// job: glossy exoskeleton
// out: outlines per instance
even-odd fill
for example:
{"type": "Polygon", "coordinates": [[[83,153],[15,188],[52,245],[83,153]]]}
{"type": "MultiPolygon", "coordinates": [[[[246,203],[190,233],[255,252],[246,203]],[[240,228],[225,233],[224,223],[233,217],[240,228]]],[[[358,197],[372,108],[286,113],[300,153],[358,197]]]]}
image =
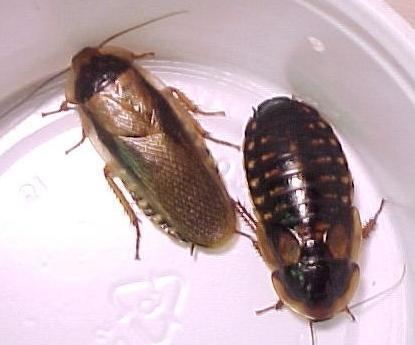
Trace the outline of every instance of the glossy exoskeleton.
{"type": "Polygon", "coordinates": [[[138,256],[139,220],[122,191],[113,180],[119,178],[138,205],[151,220],[172,236],[195,245],[210,247],[222,245],[236,230],[236,217],[234,207],[215,164],[204,142],[205,138],[212,139],[198,124],[193,117],[194,113],[204,113],[199,109],[179,90],[165,85],[155,76],[143,68],[132,64],[135,60],[152,54],[137,55],[125,49],[112,47],[103,47],[104,42],[97,47],[88,47],[83,49],[72,58],[70,70],[65,91],[66,98],[58,111],[50,112],[45,115],[70,109],[73,104],[80,115],[84,136],[78,146],[87,136],[105,161],[104,175],[113,191],[121,202],[131,221],[137,229],[137,258],[138,256]]]}
{"type": "Polygon", "coordinates": [[[284,304],[311,321],[320,321],[331,318],[338,312],[349,311],[347,307],[355,291],[359,281],[359,267],[357,263],[362,239],[373,227],[380,210],[366,227],[362,227],[358,211],[353,205],[353,182],[343,150],[331,127],[314,108],[300,101],[284,97],[277,97],[263,102],[254,113],[246,128],[244,147],[244,162],[248,184],[257,219],[256,230],[260,252],[272,271],[272,282],[280,300],[275,307],[280,307],[284,304]]]}

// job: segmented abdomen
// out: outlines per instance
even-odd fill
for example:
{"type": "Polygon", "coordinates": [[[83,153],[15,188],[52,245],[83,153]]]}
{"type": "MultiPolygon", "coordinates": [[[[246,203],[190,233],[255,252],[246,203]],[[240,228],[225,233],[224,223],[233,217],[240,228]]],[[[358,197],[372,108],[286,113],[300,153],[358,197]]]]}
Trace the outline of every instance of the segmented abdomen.
{"type": "Polygon", "coordinates": [[[350,211],[353,187],[352,180],[342,148],[331,128],[320,116],[316,110],[301,102],[284,97],[270,99],[261,104],[246,128],[244,150],[245,168],[252,198],[265,229],[300,229],[309,233],[298,235],[316,238],[318,231],[322,236],[334,224],[346,224],[350,222],[350,211]]]}

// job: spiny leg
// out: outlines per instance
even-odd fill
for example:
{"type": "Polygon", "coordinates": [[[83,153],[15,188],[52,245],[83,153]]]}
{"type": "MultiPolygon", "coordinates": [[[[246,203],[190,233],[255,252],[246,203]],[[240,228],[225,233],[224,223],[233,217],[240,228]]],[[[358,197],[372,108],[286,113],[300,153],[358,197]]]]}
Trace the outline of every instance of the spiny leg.
{"type": "Polygon", "coordinates": [[[238,234],[247,238],[252,242],[252,244],[259,254],[261,254],[257,240],[252,236],[241,231],[238,230],[234,231],[238,234]]]}
{"type": "Polygon", "coordinates": [[[66,155],[70,153],[77,148],[85,141],[86,137],[85,131],[82,128],[82,137],[78,143],[77,143],[67,150],[65,152],[66,155]]]}
{"type": "Polygon", "coordinates": [[[251,229],[256,234],[257,222],[251,214],[251,213],[247,211],[247,210],[238,199],[238,201],[235,201],[233,200],[234,205],[237,211],[245,222],[251,229]]]}
{"type": "Polygon", "coordinates": [[[225,114],[223,111],[211,112],[204,111],[198,106],[190,99],[180,90],[174,87],[168,87],[168,90],[172,93],[175,98],[182,102],[182,103],[186,108],[189,111],[196,114],[208,116],[225,116],[225,114]]]}
{"type": "Polygon", "coordinates": [[[231,147],[237,150],[238,151],[240,151],[240,146],[223,140],[217,139],[211,136],[211,134],[202,128],[198,122],[194,122],[195,128],[203,138],[222,145],[231,147]]]}
{"type": "Polygon", "coordinates": [[[197,249],[197,245],[184,239],[176,232],[171,230],[172,229],[167,228],[167,234],[177,240],[181,242],[190,243],[190,255],[194,257],[196,259],[197,254],[196,249],[197,249]]]}
{"type": "Polygon", "coordinates": [[[370,234],[374,229],[376,225],[377,220],[383,208],[385,201],[385,199],[382,199],[381,203],[377,211],[373,217],[369,219],[369,220],[364,226],[362,230],[362,234],[363,238],[368,238],[370,234]]]}
{"type": "Polygon", "coordinates": [[[146,53],[137,54],[133,53],[132,56],[134,60],[136,60],[146,58],[152,58],[156,55],[155,54],[154,52],[144,52],[146,53]]]}
{"type": "Polygon", "coordinates": [[[356,318],[351,311],[348,306],[347,306],[344,311],[350,316],[353,322],[357,321],[356,320],[356,318]]]}
{"type": "Polygon", "coordinates": [[[315,345],[314,329],[313,327],[314,321],[310,320],[309,323],[310,330],[311,336],[311,344],[314,345],[315,345]]]}
{"type": "Polygon", "coordinates": [[[231,147],[237,150],[238,151],[240,151],[240,146],[223,140],[212,137],[210,133],[204,130],[203,129],[202,135],[205,139],[209,140],[218,144],[231,147]]]}
{"type": "Polygon", "coordinates": [[[193,256],[194,254],[195,249],[196,245],[193,243],[191,243],[190,250],[190,255],[193,256]]]}
{"type": "MultiPolygon", "coordinates": [[[[176,88],[172,87],[167,87],[167,89],[171,94],[174,97],[179,100],[184,107],[191,113],[209,116],[224,116],[225,114],[223,111],[219,112],[207,112],[202,110],[196,105],[180,90],[176,88]]],[[[227,146],[235,148],[239,151],[240,149],[239,145],[237,145],[212,137],[210,133],[206,131],[198,124],[196,127],[197,130],[204,138],[216,143],[227,146]]]]}
{"type": "Polygon", "coordinates": [[[115,174],[111,165],[107,164],[104,168],[104,175],[109,185],[121,203],[131,222],[135,228],[137,233],[136,248],[136,254],[135,259],[139,261],[139,253],[140,235],[139,220],[137,216],[122,192],[114,181],[115,174]]]}
{"type": "Polygon", "coordinates": [[[281,300],[277,300],[279,301],[274,305],[270,306],[260,310],[255,311],[256,316],[257,315],[261,315],[269,311],[274,310],[279,310],[283,308],[284,304],[285,303],[281,300]]]}
{"type": "Polygon", "coordinates": [[[76,109],[76,107],[71,107],[70,108],[69,103],[71,103],[66,100],[64,100],[61,104],[59,108],[59,109],[52,111],[46,112],[42,112],[42,117],[45,117],[53,114],[57,114],[58,113],[67,111],[76,109]]]}
{"type": "MultiPolygon", "coordinates": [[[[253,217],[240,202],[241,201],[234,201],[233,199],[233,203],[237,212],[239,213],[242,219],[251,229],[255,234],[256,231],[256,222],[254,218],[253,217]]],[[[258,242],[254,237],[241,231],[236,230],[238,231],[235,232],[251,240],[252,243],[255,249],[259,254],[260,255],[262,255],[259,247],[258,242]]]]}
{"type": "MultiPolygon", "coordinates": [[[[54,114],[67,111],[76,109],[76,107],[71,107],[68,105],[69,103],[68,101],[64,100],[61,104],[58,110],[48,112],[44,112],[42,113],[42,117],[45,117],[54,114]]],[[[67,150],[65,152],[66,156],[68,154],[78,147],[85,141],[86,137],[86,135],[83,129],[82,130],[82,137],[80,141],[67,150]]]]}
{"type": "MultiPolygon", "coordinates": [[[[202,110],[196,105],[180,90],[176,88],[172,87],[167,87],[167,89],[171,94],[174,97],[179,100],[184,107],[191,113],[209,116],[225,116],[225,113],[223,111],[219,112],[207,112],[202,110]]],[[[227,146],[232,147],[239,151],[240,149],[239,145],[236,145],[223,140],[217,139],[211,136],[211,134],[205,130],[199,125],[197,125],[196,128],[199,133],[206,139],[219,144],[227,146]]]]}

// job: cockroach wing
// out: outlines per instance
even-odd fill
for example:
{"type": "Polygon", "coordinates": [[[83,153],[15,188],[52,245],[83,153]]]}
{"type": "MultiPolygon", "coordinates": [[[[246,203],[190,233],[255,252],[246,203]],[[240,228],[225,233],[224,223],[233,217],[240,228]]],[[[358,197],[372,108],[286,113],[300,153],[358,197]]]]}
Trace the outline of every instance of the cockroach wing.
{"type": "MultiPolygon", "coordinates": [[[[206,150],[205,141],[198,129],[199,125],[186,108],[182,105],[178,99],[174,97],[171,91],[161,80],[145,69],[139,66],[135,66],[140,75],[145,81],[152,92],[160,96],[161,104],[159,104],[162,110],[157,113],[157,119],[164,131],[169,137],[181,143],[182,146],[187,146],[189,150],[194,151],[198,155],[201,162],[209,169],[215,169],[215,164],[209,152],[206,150]]],[[[211,174],[213,178],[217,178],[218,174],[215,172],[211,174]]]]}
{"type": "Polygon", "coordinates": [[[212,179],[211,173],[204,165],[195,152],[177,143],[164,133],[141,137],[118,137],[114,140],[119,156],[139,182],[141,190],[137,190],[136,194],[144,198],[155,212],[161,215],[174,230],[179,237],[186,241],[200,245],[212,247],[231,235],[235,228],[235,214],[227,194],[219,179],[212,179]]]}

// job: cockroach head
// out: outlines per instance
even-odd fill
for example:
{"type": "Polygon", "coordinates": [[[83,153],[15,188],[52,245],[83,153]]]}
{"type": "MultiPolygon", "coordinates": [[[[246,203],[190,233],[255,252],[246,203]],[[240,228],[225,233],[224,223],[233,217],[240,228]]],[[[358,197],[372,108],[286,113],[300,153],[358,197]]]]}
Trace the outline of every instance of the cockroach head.
{"type": "Polygon", "coordinates": [[[298,262],[292,265],[288,265],[273,273],[272,278],[274,286],[280,298],[294,310],[300,314],[314,321],[320,321],[331,318],[337,313],[345,310],[353,295],[359,279],[359,269],[358,265],[346,259],[337,259],[331,258],[316,252],[314,247],[310,252],[309,248],[303,248],[302,253],[298,262]]]}

